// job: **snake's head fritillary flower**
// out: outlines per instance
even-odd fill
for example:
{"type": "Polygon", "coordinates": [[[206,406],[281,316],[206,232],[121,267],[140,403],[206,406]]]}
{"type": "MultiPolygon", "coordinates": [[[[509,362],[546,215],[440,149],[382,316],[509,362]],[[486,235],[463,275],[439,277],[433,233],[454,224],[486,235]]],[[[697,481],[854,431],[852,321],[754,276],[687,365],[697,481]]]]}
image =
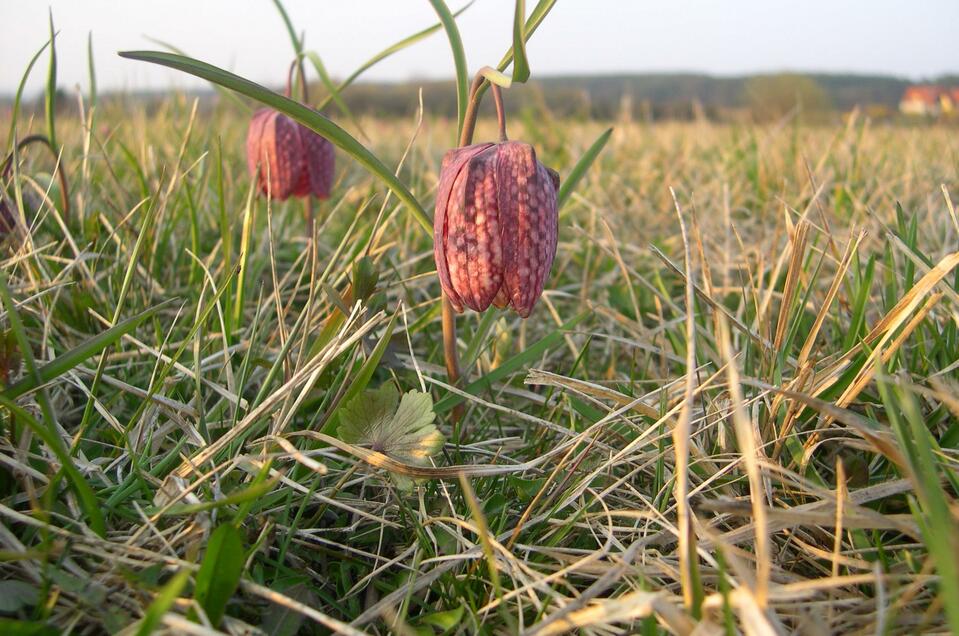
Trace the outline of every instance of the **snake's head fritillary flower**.
{"type": "Polygon", "coordinates": [[[300,197],[311,195],[321,199],[329,198],[334,176],[334,148],[331,142],[282,113],[269,109],[260,109],[254,115],[249,128],[246,145],[248,166],[251,175],[257,176],[259,189],[278,200],[285,200],[291,196],[300,197]]]}
{"type": "Polygon", "coordinates": [[[499,143],[481,143],[450,150],[443,159],[434,218],[434,254],[442,288],[458,313],[465,307],[478,311],[486,310],[491,304],[501,308],[510,307],[523,318],[528,317],[545,286],[557,249],[558,227],[557,195],[559,175],[538,161],[532,145],[515,141],[506,141],[499,143]]]}

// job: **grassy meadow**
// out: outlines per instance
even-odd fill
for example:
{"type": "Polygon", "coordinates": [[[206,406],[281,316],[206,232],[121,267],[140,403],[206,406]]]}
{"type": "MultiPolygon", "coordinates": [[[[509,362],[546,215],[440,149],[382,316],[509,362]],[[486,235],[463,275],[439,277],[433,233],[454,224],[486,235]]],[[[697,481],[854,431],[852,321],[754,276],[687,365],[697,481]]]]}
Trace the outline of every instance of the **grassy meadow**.
{"type": "MultiPolygon", "coordinates": [[[[560,210],[560,245],[546,291],[529,320],[494,310],[457,320],[463,382],[447,383],[432,241],[406,207],[341,151],[332,198],[314,203],[315,233],[308,237],[302,201],[272,202],[254,192],[243,151],[249,112],[223,99],[212,105],[174,94],[154,104],[120,98],[55,121],[72,206],[65,216],[51,156],[39,147],[24,148],[2,184],[21,226],[2,245],[4,391],[0,396],[0,626],[9,633],[450,634],[604,634],[941,633],[959,628],[959,541],[955,502],[959,487],[959,135],[950,127],[878,125],[854,113],[833,126],[811,126],[790,117],[768,125],[562,121],[541,110],[512,115],[510,136],[535,144],[540,159],[564,177],[597,136],[613,125],[609,143],[560,210]],[[341,435],[350,400],[374,401],[370,390],[387,385],[428,394],[444,444],[424,467],[341,435]]],[[[346,120],[342,125],[380,157],[431,213],[440,157],[456,140],[456,121],[427,118],[346,120]]],[[[21,114],[17,136],[44,131],[43,119],[21,114]]],[[[482,119],[475,139],[495,138],[495,122],[482,119]]]]}

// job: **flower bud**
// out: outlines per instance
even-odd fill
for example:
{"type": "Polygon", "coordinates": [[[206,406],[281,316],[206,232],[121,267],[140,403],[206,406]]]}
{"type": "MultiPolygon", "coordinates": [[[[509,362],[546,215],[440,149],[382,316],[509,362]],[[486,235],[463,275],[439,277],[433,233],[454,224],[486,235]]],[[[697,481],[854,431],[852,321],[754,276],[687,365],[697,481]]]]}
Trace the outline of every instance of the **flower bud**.
{"type": "Polygon", "coordinates": [[[465,307],[482,312],[492,304],[500,308],[510,307],[523,318],[528,317],[542,292],[556,253],[558,232],[557,192],[559,175],[539,162],[532,146],[523,142],[507,141],[498,144],[481,143],[450,150],[443,159],[434,218],[434,255],[442,288],[458,313],[465,307]]]}
{"type": "Polygon", "coordinates": [[[278,111],[260,108],[254,115],[249,128],[246,145],[248,166],[250,174],[257,177],[260,190],[278,200],[285,200],[291,196],[301,197],[312,195],[322,200],[329,197],[334,175],[334,151],[332,143],[313,131],[278,111]]]}

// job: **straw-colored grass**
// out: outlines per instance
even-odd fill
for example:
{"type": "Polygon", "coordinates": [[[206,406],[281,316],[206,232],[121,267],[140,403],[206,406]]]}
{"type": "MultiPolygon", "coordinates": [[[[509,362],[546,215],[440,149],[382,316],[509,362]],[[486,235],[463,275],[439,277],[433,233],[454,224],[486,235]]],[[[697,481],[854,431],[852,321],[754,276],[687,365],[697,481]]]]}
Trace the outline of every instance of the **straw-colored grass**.
{"type": "MultiPolygon", "coordinates": [[[[959,137],[952,128],[876,126],[855,113],[835,127],[806,127],[790,119],[771,126],[616,122],[612,140],[561,213],[560,247],[547,292],[528,321],[504,312],[458,320],[464,381],[456,388],[445,382],[438,291],[429,242],[411,216],[361,169],[340,156],[334,197],[318,205],[315,243],[307,240],[301,205],[254,198],[242,154],[247,116],[230,103],[198,110],[176,95],[147,111],[135,102],[106,104],[83,119],[57,119],[74,208],[69,219],[60,217],[49,157],[26,152],[16,172],[30,230],[7,240],[1,259],[10,297],[1,318],[11,352],[22,334],[39,368],[129,317],[172,300],[102,350],[5,402],[0,443],[0,594],[4,616],[85,634],[157,628],[170,633],[568,633],[912,633],[956,630],[959,587],[956,500],[959,429],[959,227],[953,201],[959,188],[959,137]],[[373,354],[382,354],[369,383],[430,391],[447,444],[432,467],[419,467],[337,439],[334,412],[373,354]],[[212,531],[226,523],[239,530],[241,575],[217,625],[197,598],[201,564],[211,560],[212,531]],[[380,287],[369,303],[350,304],[351,264],[366,253],[377,265],[380,287]],[[418,479],[408,491],[389,472],[418,479]],[[459,424],[449,417],[459,402],[466,406],[459,424]]],[[[452,123],[362,120],[374,149],[430,208],[440,155],[454,140],[452,123]]],[[[512,123],[511,136],[535,143],[541,159],[564,174],[606,125],[531,117],[512,123]]],[[[11,384],[33,376],[22,355],[11,370],[11,384]]],[[[480,122],[477,139],[493,136],[492,122],[480,122]]]]}

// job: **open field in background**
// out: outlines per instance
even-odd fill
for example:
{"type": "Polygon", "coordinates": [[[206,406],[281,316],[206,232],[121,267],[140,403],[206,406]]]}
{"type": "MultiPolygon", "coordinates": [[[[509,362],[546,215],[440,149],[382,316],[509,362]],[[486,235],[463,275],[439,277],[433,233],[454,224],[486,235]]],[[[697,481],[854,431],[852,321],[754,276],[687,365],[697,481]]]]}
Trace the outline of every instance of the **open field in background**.
{"type": "MultiPolygon", "coordinates": [[[[116,323],[160,306],[101,355],[92,355],[16,397],[16,418],[5,411],[0,446],[0,580],[6,615],[83,634],[149,628],[210,633],[209,598],[232,595],[218,629],[231,633],[531,633],[694,633],[912,633],[948,630],[946,606],[959,601],[955,508],[959,438],[959,221],[950,201],[959,198],[959,141],[953,128],[877,126],[855,115],[839,127],[808,127],[789,120],[766,126],[616,122],[612,140],[561,213],[559,250],[546,293],[528,321],[511,314],[465,315],[458,321],[466,390],[445,385],[437,283],[429,237],[378,183],[339,153],[334,196],[318,205],[315,251],[306,238],[302,205],[253,199],[243,151],[248,115],[228,105],[192,118],[190,101],[173,96],[148,116],[136,103],[57,122],[74,203],[70,219],[58,215],[49,157],[30,149],[18,166],[32,233],[5,242],[2,267],[12,298],[2,315],[13,386],[30,368],[14,354],[18,321],[38,365],[64,355],[116,323]],[[331,441],[343,396],[365,382],[430,391],[446,446],[433,460],[441,471],[415,485],[389,476],[364,449],[331,441]],[[350,305],[353,263],[371,255],[380,283],[367,303],[350,305]],[[238,527],[240,542],[209,540],[222,523],[238,527]],[[448,417],[458,402],[466,406],[459,425],[448,417]]],[[[415,195],[430,211],[440,158],[455,138],[455,122],[364,119],[347,127],[391,166],[401,167],[415,195]]],[[[535,143],[542,161],[565,174],[606,125],[551,119],[546,112],[511,120],[510,137],[535,143]]],[[[493,122],[480,122],[477,140],[494,137],[493,122]]]]}

